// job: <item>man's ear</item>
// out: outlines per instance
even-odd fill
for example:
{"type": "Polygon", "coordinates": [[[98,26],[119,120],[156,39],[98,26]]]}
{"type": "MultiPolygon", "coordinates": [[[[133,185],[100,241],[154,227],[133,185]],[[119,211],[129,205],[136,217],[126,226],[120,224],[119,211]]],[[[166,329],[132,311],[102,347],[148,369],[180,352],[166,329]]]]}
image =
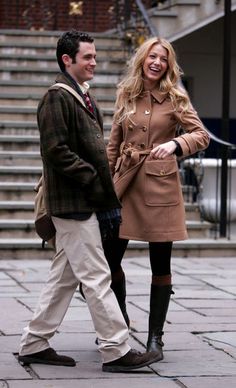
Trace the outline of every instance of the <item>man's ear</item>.
{"type": "Polygon", "coordinates": [[[63,54],[62,56],[62,60],[65,66],[68,67],[72,62],[72,60],[68,54],[63,54]]]}

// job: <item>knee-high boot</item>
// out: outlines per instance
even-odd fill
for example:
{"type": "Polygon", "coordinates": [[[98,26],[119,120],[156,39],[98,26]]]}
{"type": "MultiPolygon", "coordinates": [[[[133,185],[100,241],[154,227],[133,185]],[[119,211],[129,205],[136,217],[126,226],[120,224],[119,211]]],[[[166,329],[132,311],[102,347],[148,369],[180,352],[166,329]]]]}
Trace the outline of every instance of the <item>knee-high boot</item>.
{"type": "Polygon", "coordinates": [[[123,315],[126,323],[128,327],[130,326],[130,322],[128,314],[126,308],[126,284],[125,275],[123,271],[119,271],[119,275],[118,273],[113,273],[112,276],[111,288],[113,291],[116,297],[123,315]]]}
{"type": "Polygon", "coordinates": [[[163,360],[163,352],[162,348],[164,344],[162,340],[163,330],[165,320],[168,309],[169,304],[170,296],[172,292],[172,288],[171,284],[167,285],[155,285],[151,284],[150,304],[149,327],[149,331],[147,345],[147,351],[155,351],[159,353],[159,360],[163,360]]]}

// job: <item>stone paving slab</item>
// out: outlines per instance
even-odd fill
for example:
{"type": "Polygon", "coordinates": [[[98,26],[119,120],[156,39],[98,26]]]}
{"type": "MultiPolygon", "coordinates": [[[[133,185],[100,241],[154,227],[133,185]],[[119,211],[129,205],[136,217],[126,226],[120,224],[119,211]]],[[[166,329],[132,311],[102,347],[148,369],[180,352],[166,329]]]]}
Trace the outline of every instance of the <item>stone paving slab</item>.
{"type": "MultiPolygon", "coordinates": [[[[175,333],[166,332],[164,342],[165,340],[165,351],[170,350],[187,350],[185,349],[197,350],[201,349],[202,350],[206,350],[210,347],[209,346],[207,342],[204,342],[204,338],[198,337],[198,336],[191,333],[184,332],[178,333],[178,335],[175,333]]],[[[147,336],[146,332],[144,333],[132,333],[131,335],[144,345],[146,344],[147,340],[147,336]]]]}
{"type": "MultiPolygon", "coordinates": [[[[172,296],[165,326],[164,347],[165,360],[148,367],[128,373],[102,373],[100,354],[94,342],[96,336],[87,306],[77,289],[61,326],[51,341],[51,345],[59,351],[74,358],[77,362],[76,368],[71,368],[32,364],[30,367],[22,367],[17,361],[16,356],[23,327],[27,324],[36,305],[44,281],[48,275],[48,270],[51,264],[51,260],[0,260],[0,388],[78,388],[119,388],[125,384],[133,388],[236,388],[236,382],[236,258],[174,258],[172,266],[173,270],[173,280],[175,295],[172,296]]],[[[127,307],[131,320],[130,345],[144,352],[147,336],[150,282],[151,276],[148,257],[125,259],[124,265],[127,281],[127,307]]]]}
{"type": "MultiPolygon", "coordinates": [[[[24,386],[22,387],[22,382],[16,381],[11,381],[8,388],[75,388],[77,380],[69,379],[67,380],[58,380],[28,381],[24,381],[24,386]]],[[[169,379],[159,378],[158,379],[149,377],[148,379],[144,377],[139,376],[138,378],[129,376],[128,379],[132,387],[139,388],[179,388],[179,385],[169,379]]],[[[102,378],[97,379],[89,378],[88,380],[84,379],[80,379],[78,384],[78,388],[119,388],[127,386],[127,376],[118,378],[116,375],[116,378],[112,380],[112,384],[110,379],[106,379],[102,378]]],[[[7,386],[4,387],[0,385],[1,388],[7,388],[7,386]]]]}
{"type": "Polygon", "coordinates": [[[228,300],[222,299],[186,299],[182,298],[181,300],[176,301],[178,304],[186,308],[190,308],[192,310],[198,308],[203,308],[209,310],[212,308],[226,308],[232,310],[236,309],[236,298],[234,299],[226,299],[228,300]]]}
{"type": "MultiPolygon", "coordinates": [[[[35,364],[31,367],[40,379],[82,379],[95,378],[99,379],[105,377],[110,380],[114,379],[114,373],[103,373],[101,366],[101,362],[94,362],[91,360],[86,362],[80,361],[78,362],[75,367],[71,368],[65,367],[50,366],[44,365],[39,365],[35,364]]],[[[139,370],[132,372],[128,373],[129,378],[134,376],[145,377],[155,376],[155,372],[151,369],[146,367],[139,370]]],[[[125,373],[116,373],[115,376],[116,378],[125,377],[128,375],[125,373]]],[[[68,352],[67,355],[71,355],[68,352]]]]}
{"type": "Polygon", "coordinates": [[[21,380],[22,379],[27,379],[31,378],[29,374],[25,371],[25,369],[20,366],[15,357],[12,353],[8,353],[4,352],[6,353],[0,353],[0,380],[5,380],[12,379],[12,378],[21,380]]]}
{"type": "Polygon", "coordinates": [[[176,351],[166,352],[165,360],[152,365],[153,370],[157,372],[160,376],[164,377],[168,377],[193,376],[222,376],[220,375],[229,376],[236,375],[235,362],[230,356],[222,352],[217,352],[216,350],[209,347],[209,350],[183,351],[176,351]]]}
{"type": "Polygon", "coordinates": [[[184,383],[184,387],[193,388],[235,388],[236,386],[236,377],[233,377],[222,376],[218,377],[200,377],[180,378],[179,380],[183,385],[184,383]]]}

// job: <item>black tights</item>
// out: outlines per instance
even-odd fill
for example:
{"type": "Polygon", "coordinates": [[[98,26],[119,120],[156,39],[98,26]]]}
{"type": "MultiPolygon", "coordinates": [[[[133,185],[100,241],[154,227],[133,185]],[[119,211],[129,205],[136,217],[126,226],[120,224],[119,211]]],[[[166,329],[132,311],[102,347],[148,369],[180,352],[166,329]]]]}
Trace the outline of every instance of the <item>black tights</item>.
{"type": "MultiPolygon", "coordinates": [[[[151,271],[153,276],[171,275],[171,262],[172,242],[149,242],[149,251],[151,271]]],[[[118,239],[108,240],[103,242],[103,246],[104,252],[110,268],[112,274],[117,272],[121,270],[121,262],[128,244],[129,240],[122,239],[118,239]]]]}

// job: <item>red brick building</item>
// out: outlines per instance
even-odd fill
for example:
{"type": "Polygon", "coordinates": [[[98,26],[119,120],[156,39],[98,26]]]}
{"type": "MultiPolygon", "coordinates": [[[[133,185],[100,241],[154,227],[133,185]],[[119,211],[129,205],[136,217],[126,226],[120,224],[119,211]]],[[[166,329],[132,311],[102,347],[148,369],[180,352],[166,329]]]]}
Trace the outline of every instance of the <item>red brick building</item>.
{"type": "MultiPolygon", "coordinates": [[[[129,12],[134,6],[135,1],[119,0],[82,0],[84,1],[69,0],[1,0],[0,5],[0,29],[20,29],[43,30],[58,30],[62,31],[74,28],[85,31],[98,32],[106,31],[115,28],[117,24],[122,20],[123,14],[129,12]]],[[[152,2],[149,0],[146,0],[142,3],[149,7],[152,2]]]]}

